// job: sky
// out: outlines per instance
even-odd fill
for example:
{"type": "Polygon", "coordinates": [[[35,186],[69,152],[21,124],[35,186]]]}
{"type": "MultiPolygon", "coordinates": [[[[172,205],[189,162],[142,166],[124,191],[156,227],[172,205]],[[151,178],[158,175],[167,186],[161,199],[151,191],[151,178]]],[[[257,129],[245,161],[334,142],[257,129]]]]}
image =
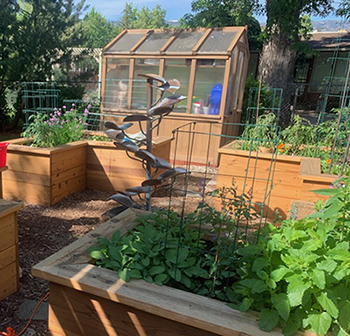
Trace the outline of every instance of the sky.
{"type": "MultiPolygon", "coordinates": [[[[177,20],[185,14],[191,12],[191,4],[192,0],[124,0],[86,0],[86,4],[90,5],[89,11],[93,7],[101,14],[111,21],[117,21],[121,17],[121,13],[125,6],[125,2],[132,2],[134,6],[140,7],[145,6],[151,9],[155,7],[158,4],[164,9],[166,10],[166,20],[177,20]]],[[[258,20],[263,23],[266,18],[262,16],[257,16],[258,20]]],[[[324,20],[325,18],[316,17],[312,17],[312,20],[324,20]]],[[[325,19],[336,19],[335,15],[330,15],[325,19]]],[[[339,1],[335,1],[336,7],[339,1]]]]}
{"type": "Polygon", "coordinates": [[[90,9],[95,6],[95,10],[104,16],[109,20],[114,21],[118,20],[121,16],[121,13],[125,6],[126,2],[131,3],[139,8],[145,6],[151,9],[155,7],[158,3],[163,9],[166,9],[166,20],[176,20],[183,16],[185,13],[189,13],[191,10],[191,0],[156,0],[158,1],[150,0],[127,0],[129,1],[121,0],[86,0],[86,4],[90,5],[90,9]]]}

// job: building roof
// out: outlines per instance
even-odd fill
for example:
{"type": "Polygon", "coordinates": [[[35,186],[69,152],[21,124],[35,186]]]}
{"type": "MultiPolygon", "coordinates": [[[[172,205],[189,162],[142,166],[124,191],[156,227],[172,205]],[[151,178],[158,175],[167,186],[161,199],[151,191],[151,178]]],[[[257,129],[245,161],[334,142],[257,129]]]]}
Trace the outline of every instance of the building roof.
{"type": "Polygon", "coordinates": [[[149,30],[145,29],[135,30],[124,30],[112,41],[104,48],[104,54],[114,55],[112,54],[158,55],[192,55],[196,54],[201,55],[230,54],[238,41],[248,43],[243,33],[246,27],[223,27],[225,28],[178,29],[160,30],[162,29],[149,30]]]}
{"type": "Polygon", "coordinates": [[[338,47],[342,49],[350,49],[350,33],[346,31],[338,31],[334,32],[316,32],[312,33],[311,38],[307,42],[310,48],[318,50],[329,49],[334,49],[338,47]]]}

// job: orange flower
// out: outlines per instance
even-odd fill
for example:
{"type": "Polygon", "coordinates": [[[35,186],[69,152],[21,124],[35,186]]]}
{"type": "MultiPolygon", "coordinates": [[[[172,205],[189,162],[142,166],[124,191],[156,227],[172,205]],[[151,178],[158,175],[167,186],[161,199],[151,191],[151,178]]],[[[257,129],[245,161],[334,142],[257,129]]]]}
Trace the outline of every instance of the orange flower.
{"type": "Polygon", "coordinates": [[[331,159],[328,159],[326,162],[326,164],[330,164],[331,163],[331,159]]]}
{"type": "Polygon", "coordinates": [[[280,150],[283,150],[284,148],[284,144],[282,143],[280,143],[277,148],[280,150]]]}

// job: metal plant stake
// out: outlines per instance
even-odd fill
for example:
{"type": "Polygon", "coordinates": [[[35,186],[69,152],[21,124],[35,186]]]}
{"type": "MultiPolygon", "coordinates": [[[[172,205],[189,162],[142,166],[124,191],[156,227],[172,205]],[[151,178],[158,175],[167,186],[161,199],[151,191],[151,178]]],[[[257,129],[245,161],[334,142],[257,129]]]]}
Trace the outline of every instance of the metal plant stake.
{"type": "Polygon", "coordinates": [[[128,188],[124,191],[118,191],[111,198],[123,206],[127,208],[145,209],[151,212],[151,197],[155,190],[170,188],[171,184],[166,182],[170,178],[174,178],[178,175],[187,173],[186,169],[182,168],[173,168],[169,162],[152,154],[152,136],[153,130],[159,126],[163,118],[172,112],[175,104],[187,98],[185,96],[173,94],[180,88],[180,81],[173,79],[168,81],[156,74],[140,74],[139,76],[147,78],[147,115],[137,114],[128,116],[123,119],[125,123],[121,125],[117,125],[112,122],[105,122],[105,133],[113,140],[116,148],[125,150],[128,157],[141,163],[146,173],[146,180],[142,182],[142,186],[128,188]],[[140,130],[142,136],[138,139],[126,134],[124,131],[133,126],[133,122],[138,122],[140,130]],[[160,91],[160,98],[154,103],[152,103],[153,91],[154,88],[160,91]],[[147,122],[145,131],[142,126],[142,122],[147,122]],[[170,96],[164,97],[166,92],[171,93],[170,96]],[[140,145],[146,146],[146,149],[140,149],[140,145]],[[159,169],[166,169],[166,170],[159,174],[159,169]],[[134,198],[138,199],[137,203],[134,198]]]}

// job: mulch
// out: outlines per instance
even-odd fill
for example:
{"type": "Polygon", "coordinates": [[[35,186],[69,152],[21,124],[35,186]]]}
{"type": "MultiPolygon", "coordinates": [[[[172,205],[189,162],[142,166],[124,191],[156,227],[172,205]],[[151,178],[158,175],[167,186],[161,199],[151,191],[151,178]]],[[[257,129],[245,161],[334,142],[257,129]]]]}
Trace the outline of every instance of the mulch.
{"type": "MultiPolygon", "coordinates": [[[[99,226],[104,220],[101,216],[103,213],[117,205],[117,203],[109,199],[110,193],[92,190],[86,190],[70,196],[64,199],[54,206],[49,208],[27,203],[18,213],[19,259],[22,275],[20,279],[20,289],[15,293],[0,302],[0,333],[5,332],[7,327],[13,328],[17,334],[23,329],[27,322],[26,320],[22,320],[16,313],[20,305],[26,300],[33,300],[38,301],[47,293],[49,289],[47,281],[31,276],[31,267],[76,240],[83,235],[99,226]]],[[[35,335],[39,336],[47,335],[47,321],[41,321],[33,320],[30,325],[30,329],[35,331],[35,335]]]]}

